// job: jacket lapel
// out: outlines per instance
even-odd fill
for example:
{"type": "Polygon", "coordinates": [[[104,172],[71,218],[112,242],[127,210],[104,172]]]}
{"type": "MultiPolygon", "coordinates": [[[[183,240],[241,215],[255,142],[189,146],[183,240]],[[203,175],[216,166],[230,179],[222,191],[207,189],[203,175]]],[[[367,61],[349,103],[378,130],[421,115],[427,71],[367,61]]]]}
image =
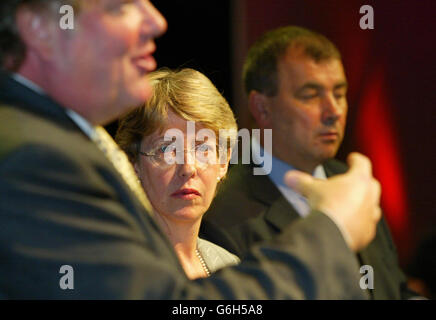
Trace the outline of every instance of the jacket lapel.
{"type": "MultiPolygon", "coordinates": [[[[253,175],[249,175],[253,178],[250,179],[250,187],[253,197],[267,205],[268,207],[264,217],[268,222],[280,231],[293,221],[301,217],[295,209],[281,193],[268,176],[261,176],[254,178],[253,175]]],[[[345,172],[348,168],[340,162],[335,160],[327,160],[323,166],[327,176],[327,178],[336,174],[345,172]]]]}
{"type": "Polygon", "coordinates": [[[268,176],[264,175],[254,176],[252,170],[254,166],[248,166],[248,170],[247,175],[249,183],[249,186],[252,197],[261,202],[269,206],[282,195],[280,192],[269,178],[268,176]]]}
{"type": "Polygon", "coordinates": [[[284,196],[282,196],[276,200],[266,212],[265,215],[265,219],[272,225],[280,231],[292,222],[300,218],[300,216],[294,208],[287,200],[284,196]]]}
{"type": "Polygon", "coordinates": [[[300,217],[294,208],[281,193],[267,175],[253,177],[252,172],[252,168],[250,165],[250,172],[251,172],[249,181],[252,197],[265,204],[268,208],[264,217],[267,221],[280,231],[287,225],[294,220],[300,217]]]}

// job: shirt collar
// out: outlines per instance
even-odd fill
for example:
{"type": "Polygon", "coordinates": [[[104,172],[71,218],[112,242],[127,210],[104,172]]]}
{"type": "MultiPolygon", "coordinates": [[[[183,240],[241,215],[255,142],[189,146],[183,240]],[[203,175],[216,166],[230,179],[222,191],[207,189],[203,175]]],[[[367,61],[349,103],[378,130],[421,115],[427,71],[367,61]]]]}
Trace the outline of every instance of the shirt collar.
{"type": "MultiPolygon", "coordinates": [[[[74,111],[70,109],[65,109],[66,113],[77,126],[92,140],[95,134],[95,130],[94,126],[83,117],[74,111]]],[[[24,86],[38,93],[38,94],[45,95],[45,91],[40,87],[32,81],[17,73],[12,73],[11,76],[14,80],[18,82],[24,86]]]]}
{"type": "MultiPolygon", "coordinates": [[[[272,163],[271,171],[269,174],[270,178],[274,183],[277,186],[288,188],[283,181],[284,176],[287,171],[292,170],[296,170],[293,166],[275,157],[269,153],[264,149],[262,147],[256,138],[253,135],[252,140],[252,152],[253,160],[257,163],[261,165],[261,169],[265,168],[264,167],[262,161],[258,156],[263,154],[263,159],[271,159],[272,163]]],[[[327,179],[326,174],[322,165],[318,165],[315,169],[312,175],[316,178],[321,179],[327,179]]]]}
{"type": "Polygon", "coordinates": [[[66,113],[87,136],[92,140],[93,140],[96,133],[95,131],[95,127],[88,121],[83,117],[74,111],[70,109],[66,109],[65,111],[66,113]]]}
{"type": "Polygon", "coordinates": [[[43,95],[45,94],[44,90],[32,81],[28,79],[17,73],[12,73],[10,76],[16,81],[39,94],[43,95]]]}
{"type": "MultiPolygon", "coordinates": [[[[252,142],[253,159],[255,163],[262,164],[258,156],[263,154],[264,159],[271,159],[271,171],[268,176],[284,197],[294,208],[299,215],[303,217],[307,216],[310,212],[310,207],[307,202],[306,198],[305,198],[286,185],[283,180],[285,173],[290,170],[296,170],[294,167],[269,154],[268,152],[261,147],[257,139],[253,137],[252,142]]],[[[322,179],[326,179],[326,175],[323,166],[320,165],[315,168],[313,175],[315,178],[322,179]]],[[[263,165],[260,169],[265,172],[268,168],[266,170],[262,168],[267,167],[263,165]]]]}

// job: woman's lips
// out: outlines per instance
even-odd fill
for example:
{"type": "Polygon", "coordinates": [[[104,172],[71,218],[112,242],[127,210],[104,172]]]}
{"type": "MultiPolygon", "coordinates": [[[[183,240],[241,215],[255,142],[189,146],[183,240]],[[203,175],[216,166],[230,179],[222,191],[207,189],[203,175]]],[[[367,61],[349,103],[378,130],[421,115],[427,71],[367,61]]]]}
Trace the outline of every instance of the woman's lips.
{"type": "Polygon", "coordinates": [[[195,189],[189,188],[185,188],[177,191],[170,195],[172,196],[172,197],[185,200],[191,200],[201,196],[199,192],[195,189]]]}

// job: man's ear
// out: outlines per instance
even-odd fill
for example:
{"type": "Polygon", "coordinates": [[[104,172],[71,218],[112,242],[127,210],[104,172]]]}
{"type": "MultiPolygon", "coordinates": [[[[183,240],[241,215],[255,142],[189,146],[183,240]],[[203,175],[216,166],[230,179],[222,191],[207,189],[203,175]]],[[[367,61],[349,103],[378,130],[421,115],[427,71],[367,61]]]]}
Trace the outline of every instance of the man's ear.
{"type": "Polygon", "coordinates": [[[249,93],[248,99],[248,103],[249,109],[252,115],[260,128],[269,128],[271,113],[269,100],[267,96],[257,91],[254,90],[249,93]]]}
{"type": "Polygon", "coordinates": [[[60,32],[55,28],[59,25],[56,25],[54,17],[49,16],[50,13],[43,10],[39,11],[33,10],[31,8],[24,5],[19,8],[16,14],[16,23],[21,38],[24,43],[27,50],[31,50],[37,54],[41,59],[47,60],[50,58],[53,52],[53,45],[56,41],[55,36],[56,32],[60,32]]]}

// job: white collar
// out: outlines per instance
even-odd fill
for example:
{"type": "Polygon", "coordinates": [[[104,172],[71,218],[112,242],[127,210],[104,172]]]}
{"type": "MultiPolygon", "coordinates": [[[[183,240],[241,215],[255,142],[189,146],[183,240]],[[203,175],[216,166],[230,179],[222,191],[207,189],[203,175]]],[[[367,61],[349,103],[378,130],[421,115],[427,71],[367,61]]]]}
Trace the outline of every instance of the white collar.
{"type": "MultiPolygon", "coordinates": [[[[305,198],[286,185],[283,180],[285,173],[291,170],[296,170],[293,166],[271,155],[265,150],[261,146],[257,139],[253,135],[252,142],[252,150],[253,160],[257,161],[256,164],[261,164],[262,160],[258,156],[262,154],[266,160],[270,155],[271,163],[271,172],[267,173],[268,177],[279,190],[289,203],[293,205],[293,206],[300,216],[305,217],[310,213],[310,208],[305,198]]],[[[318,165],[313,172],[313,177],[320,179],[327,179],[326,174],[322,165],[318,165]]],[[[260,169],[265,172],[262,166],[260,169]]]]}
{"type": "Polygon", "coordinates": [[[93,140],[96,133],[95,132],[95,127],[88,121],[85,118],[74,111],[70,109],[66,109],[65,111],[66,113],[76,124],[91,140],[93,140]]]}
{"type": "Polygon", "coordinates": [[[45,94],[44,90],[32,81],[28,79],[17,73],[12,73],[11,76],[14,80],[25,86],[34,91],[42,95],[43,94],[45,94]]]}

